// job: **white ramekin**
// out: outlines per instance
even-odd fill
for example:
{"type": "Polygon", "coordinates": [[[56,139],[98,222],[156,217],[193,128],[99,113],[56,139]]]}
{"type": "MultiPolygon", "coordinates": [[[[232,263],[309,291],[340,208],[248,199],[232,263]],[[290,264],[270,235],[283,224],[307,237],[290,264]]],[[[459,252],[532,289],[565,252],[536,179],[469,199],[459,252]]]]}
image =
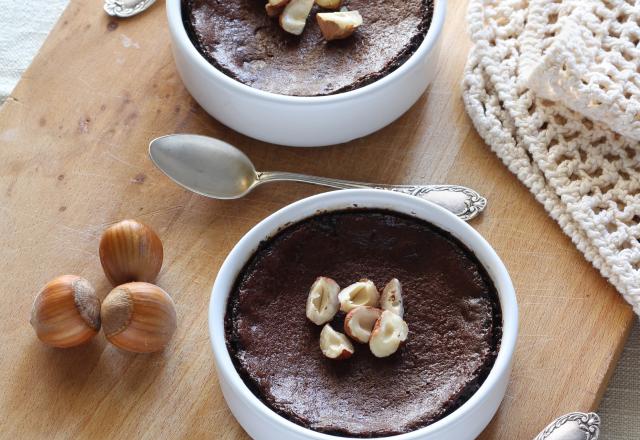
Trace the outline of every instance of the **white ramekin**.
{"type": "Polygon", "coordinates": [[[518,312],[514,288],[504,265],[490,245],[472,227],[441,207],[416,197],[387,191],[358,189],[329,192],[307,198],[287,206],[266,218],[250,230],[235,246],[222,265],[213,286],[209,310],[209,329],[219,381],[226,400],[235,417],[251,437],[258,440],[298,440],[302,439],[335,440],[344,438],[315,432],[297,425],[275,413],[259,400],[246,386],[234,367],[225,342],[224,320],[227,299],[238,274],[257,248],[260,242],[268,238],[287,225],[322,212],[358,207],[386,209],[413,216],[427,221],[447,231],[456,237],[472,251],[483,265],[497,288],[503,317],[503,335],[497,359],[486,380],[472,397],[453,413],[428,426],[409,433],[391,437],[395,440],[473,439],[485,428],[495,413],[504,395],[509,378],[516,341],[518,324],[518,312]]]}
{"type": "Polygon", "coordinates": [[[440,38],[445,16],[446,0],[436,0],[432,23],[423,42],[416,51],[401,67],[378,81],[355,90],[334,95],[317,97],[297,97],[276,94],[259,90],[241,83],[227,76],[211,65],[197,50],[187,35],[182,19],[181,0],[166,0],[166,7],[174,57],[179,72],[186,87],[199,104],[215,118],[236,131],[257,139],[277,144],[292,146],[320,146],[341,143],[369,134],[389,124],[409,109],[424,92],[436,74],[440,38]]]}

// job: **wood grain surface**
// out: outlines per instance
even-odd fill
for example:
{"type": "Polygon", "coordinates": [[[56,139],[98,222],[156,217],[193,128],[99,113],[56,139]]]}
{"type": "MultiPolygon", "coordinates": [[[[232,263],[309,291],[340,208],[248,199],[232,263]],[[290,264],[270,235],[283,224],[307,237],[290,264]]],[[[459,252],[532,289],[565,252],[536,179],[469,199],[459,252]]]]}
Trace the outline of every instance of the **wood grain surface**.
{"type": "Polygon", "coordinates": [[[279,208],[322,190],[300,184],[276,184],[262,187],[241,201],[214,201],[183,191],[154,169],[146,154],[150,138],[173,132],[193,132],[219,137],[242,148],[259,167],[389,183],[457,183],[475,188],[490,200],[486,213],[472,223],[495,248],[508,267],[516,287],[521,315],[521,329],[512,378],[500,410],[482,439],[529,439],[554,417],[572,410],[595,409],[630,327],[632,312],[612,287],[589,265],[538,203],[482,142],[464,111],[460,95],[461,74],[469,46],[464,23],[465,1],[450,1],[438,76],[429,90],[406,115],[380,132],[345,145],[319,149],[292,149],[261,143],[235,133],[208,116],[191,98],[180,81],[172,59],[162,2],[135,19],[116,21],[104,15],[99,0],[72,0],[36,59],[0,112],[0,316],[0,438],[246,438],[228,410],[217,383],[207,331],[207,304],[215,274],[230,249],[251,226],[279,208]],[[155,227],[165,244],[165,261],[158,283],[177,301],[178,331],[166,351],[151,355],[127,354],[106,343],[102,334],[87,346],[66,350],[50,349],[38,341],[28,323],[32,300],[43,283],[57,275],[71,272],[88,278],[104,297],[109,289],[96,253],[103,228],[123,218],[137,218],[155,227]]]}

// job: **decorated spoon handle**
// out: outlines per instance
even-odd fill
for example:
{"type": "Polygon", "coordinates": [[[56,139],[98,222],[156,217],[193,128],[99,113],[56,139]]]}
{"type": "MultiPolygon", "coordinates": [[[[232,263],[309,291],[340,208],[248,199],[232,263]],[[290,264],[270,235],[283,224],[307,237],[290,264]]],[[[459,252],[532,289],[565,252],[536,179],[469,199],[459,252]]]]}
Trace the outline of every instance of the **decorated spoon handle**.
{"type": "Polygon", "coordinates": [[[257,177],[258,183],[274,181],[294,181],[321,185],[341,189],[364,189],[368,188],[388,190],[412,195],[437,204],[448,210],[463,220],[467,221],[475,217],[486,208],[487,200],[474,190],[463,186],[453,185],[386,185],[358,182],[283,172],[258,172],[257,177]]]}
{"type": "Polygon", "coordinates": [[[156,0],[105,0],[104,7],[105,12],[109,15],[124,18],[131,17],[144,11],[154,4],[156,0]]]}
{"type": "Polygon", "coordinates": [[[573,440],[571,439],[597,440],[599,436],[599,431],[600,419],[598,415],[594,413],[573,412],[559,417],[549,424],[534,440],[573,440]]]}

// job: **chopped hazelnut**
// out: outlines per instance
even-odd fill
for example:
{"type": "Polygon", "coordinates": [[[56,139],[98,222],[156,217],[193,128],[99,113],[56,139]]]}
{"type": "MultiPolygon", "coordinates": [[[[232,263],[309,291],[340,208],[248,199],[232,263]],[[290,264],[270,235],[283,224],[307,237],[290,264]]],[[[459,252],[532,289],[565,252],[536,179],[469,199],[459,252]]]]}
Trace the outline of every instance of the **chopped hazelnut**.
{"type": "Polygon", "coordinates": [[[336,10],[340,9],[342,2],[342,0],[315,0],[316,4],[322,8],[336,10]]]}
{"type": "Polygon", "coordinates": [[[343,12],[317,13],[316,18],[324,38],[328,41],[347,38],[352,35],[355,31],[363,22],[361,15],[358,11],[345,11],[343,12]]]}
{"type": "Polygon", "coordinates": [[[290,0],[288,4],[285,7],[280,17],[280,26],[287,32],[295,35],[299,35],[303,32],[307,18],[314,4],[314,0],[290,0]]]}

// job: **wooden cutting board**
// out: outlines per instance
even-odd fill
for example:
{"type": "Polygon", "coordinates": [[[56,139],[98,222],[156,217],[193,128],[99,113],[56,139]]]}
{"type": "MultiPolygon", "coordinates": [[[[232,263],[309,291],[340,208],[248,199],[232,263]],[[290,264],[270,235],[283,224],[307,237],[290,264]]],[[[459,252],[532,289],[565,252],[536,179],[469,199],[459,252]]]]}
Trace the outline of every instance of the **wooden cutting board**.
{"type": "Polygon", "coordinates": [[[193,132],[219,137],[242,148],[260,167],[387,183],[457,183],[475,188],[489,199],[488,211],[472,223],[496,249],[508,267],[517,290],[521,316],[520,334],[511,382],[500,411],[482,438],[529,439],[554,417],[568,411],[595,409],[630,328],[632,310],[579,252],[523,186],[483,144],[464,111],[460,94],[461,74],[469,46],[464,24],[465,1],[450,1],[438,76],[429,90],[406,115],[378,133],[345,145],[319,149],[294,149],[265,144],[239,135],[208,116],[191,98],[179,80],[172,58],[162,2],[134,20],[112,20],[101,11],[101,0],[72,0],[31,67],[0,111],[0,265],[3,283],[0,293],[0,436],[6,438],[246,438],[228,410],[218,386],[207,331],[207,307],[212,283],[225,256],[248,228],[284,205],[322,190],[300,184],[273,184],[237,201],[213,201],[181,190],[153,167],[147,156],[147,144],[153,137],[174,132],[193,132]],[[130,216],[151,224],[159,233],[165,245],[165,262],[158,284],[172,294],[177,304],[179,328],[167,350],[153,355],[126,354],[107,344],[102,334],[85,347],[63,350],[48,348],[37,340],[28,322],[32,300],[43,283],[57,275],[71,272],[88,278],[104,296],[110,288],[101,271],[97,251],[101,231],[111,223],[130,216]]]}

